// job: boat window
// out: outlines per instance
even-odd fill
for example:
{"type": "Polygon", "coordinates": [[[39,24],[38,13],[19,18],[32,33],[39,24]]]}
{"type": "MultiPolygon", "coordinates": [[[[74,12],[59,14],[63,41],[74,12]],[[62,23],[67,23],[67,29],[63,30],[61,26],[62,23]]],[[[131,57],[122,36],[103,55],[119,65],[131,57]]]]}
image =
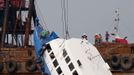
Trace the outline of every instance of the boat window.
{"type": "Polygon", "coordinates": [[[63,72],[62,71],[60,67],[59,66],[56,70],[59,75],[63,72]]]}
{"type": "Polygon", "coordinates": [[[59,65],[56,59],[53,61],[54,68],[55,67],[57,67],[59,65]]]}
{"type": "Polygon", "coordinates": [[[82,65],[80,61],[81,60],[77,60],[78,65],[81,66],[82,65]]]}
{"type": "Polygon", "coordinates": [[[71,72],[74,68],[74,65],[71,63],[68,65],[70,70],[71,72]]]}
{"type": "Polygon", "coordinates": [[[64,58],[67,54],[66,50],[64,48],[63,50],[63,56],[64,58]]]}
{"type": "Polygon", "coordinates": [[[50,44],[48,44],[47,43],[46,48],[48,52],[48,53],[52,50],[50,44]]]}
{"type": "Polygon", "coordinates": [[[75,70],[73,73],[73,75],[78,75],[77,71],[75,70]]]}
{"type": "Polygon", "coordinates": [[[55,57],[54,53],[52,51],[50,54],[51,59],[54,59],[55,57]]]}
{"type": "Polygon", "coordinates": [[[65,59],[66,63],[69,63],[70,59],[68,55],[65,59]]]}

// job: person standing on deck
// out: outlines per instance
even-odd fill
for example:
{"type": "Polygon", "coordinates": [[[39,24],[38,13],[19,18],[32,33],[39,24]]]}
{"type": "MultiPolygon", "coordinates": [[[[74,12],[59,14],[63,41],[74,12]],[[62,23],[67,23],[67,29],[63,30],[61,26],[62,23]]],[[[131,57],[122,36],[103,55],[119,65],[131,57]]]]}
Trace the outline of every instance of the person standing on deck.
{"type": "Polygon", "coordinates": [[[99,43],[101,43],[103,41],[102,36],[103,35],[99,34],[99,43]]]}
{"type": "Polygon", "coordinates": [[[95,44],[99,44],[100,39],[100,35],[96,33],[95,32],[95,37],[94,35],[95,40],[95,44]]]}
{"type": "Polygon", "coordinates": [[[106,42],[110,41],[109,40],[110,35],[109,35],[108,31],[106,31],[105,38],[106,42]]]}

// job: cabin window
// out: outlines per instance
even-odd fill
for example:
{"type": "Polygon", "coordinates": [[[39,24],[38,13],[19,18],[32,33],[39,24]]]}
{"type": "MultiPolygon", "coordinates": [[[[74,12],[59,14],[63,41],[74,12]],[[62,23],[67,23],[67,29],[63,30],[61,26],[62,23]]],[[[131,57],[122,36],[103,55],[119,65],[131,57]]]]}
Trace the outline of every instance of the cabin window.
{"type": "Polygon", "coordinates": [[[47,43],[46,48],[48,52],[48,53],[52,50],[50,44],[48,44],[47,43]]]}
{"type": "Polygon", "coordinates": [[[77,60],[78,65],[81,66],[82,65],[80,61],[81,60],[77,60]]]}
{"type": "Polygon", "coordinates": [[[55,58],[55,56],[53,52],[50,53],[50,58],[53,59],[55,58]]]}
{"type": "Polygon", "coordinates": [[[56,59],[53,61],[54,68],[55,67],[57,67],[59,65],[56,59]]]}
{"type": "Polygon", "coordinates": [[[62,71],[60,67],[59,66],[56,70],[59,75],[63,72],[62,71]]]}
{"type": "Polygon", "coordinates": [[[64,48],[63,50],[63,56],[64,58],[67,54],[66,50],[64,48]]]}
{"type": "Polygon", "coordinates": [[[71,72],[74,68],[74,67],[73,63],[71,63],[68,65],[70,70],[71,72]]]}
{"type": "Polygon", "coordinates": [[[75,70],[73,73],[73,75],[78,75],[77,71],[75,70]]]}
{"type": "Polygon", "coordinates": [[[69,63],[70,59],[70,57],[68,55],[65,59],[66,63],[69,63]]]}

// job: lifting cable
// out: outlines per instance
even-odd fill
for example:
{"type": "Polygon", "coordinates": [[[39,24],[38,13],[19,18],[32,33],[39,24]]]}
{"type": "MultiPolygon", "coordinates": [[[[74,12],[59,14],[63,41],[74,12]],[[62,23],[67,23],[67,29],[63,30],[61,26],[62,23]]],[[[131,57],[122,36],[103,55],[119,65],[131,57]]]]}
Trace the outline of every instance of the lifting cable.
{"type": "Polygon", "coordinates": [[[63,36],[65,36],[66,39],[70,38],[69,32],[68,29],[68,0],[61,0],[61,4],[62,12],[62,16],[63,30],[63,36]],[[65,33],[66,34],[64,34],[64,33],[65,33]]]}

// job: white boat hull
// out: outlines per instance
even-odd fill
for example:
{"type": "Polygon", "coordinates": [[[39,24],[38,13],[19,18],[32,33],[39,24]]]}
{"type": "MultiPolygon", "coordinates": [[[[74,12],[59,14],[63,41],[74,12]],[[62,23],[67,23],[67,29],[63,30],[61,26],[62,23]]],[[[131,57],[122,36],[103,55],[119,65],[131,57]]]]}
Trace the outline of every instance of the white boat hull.
{"type": "Polygon", "coordinates": [[[85,40],[73,38],[68,40],[62,39],[57,39],[53,40],[48,43],[51,48],[51,51],[50,49],[46,49],[46,51],[44,53],[44,59],[46,62],[48,68],[51,74],[52,75],[112,75],[109,69],[109,66],[105,63],[97,49],[91,44],[86,40],[84,39],[85,40]],[[54,55],[54,57],[51,56],[54,55]]]}

